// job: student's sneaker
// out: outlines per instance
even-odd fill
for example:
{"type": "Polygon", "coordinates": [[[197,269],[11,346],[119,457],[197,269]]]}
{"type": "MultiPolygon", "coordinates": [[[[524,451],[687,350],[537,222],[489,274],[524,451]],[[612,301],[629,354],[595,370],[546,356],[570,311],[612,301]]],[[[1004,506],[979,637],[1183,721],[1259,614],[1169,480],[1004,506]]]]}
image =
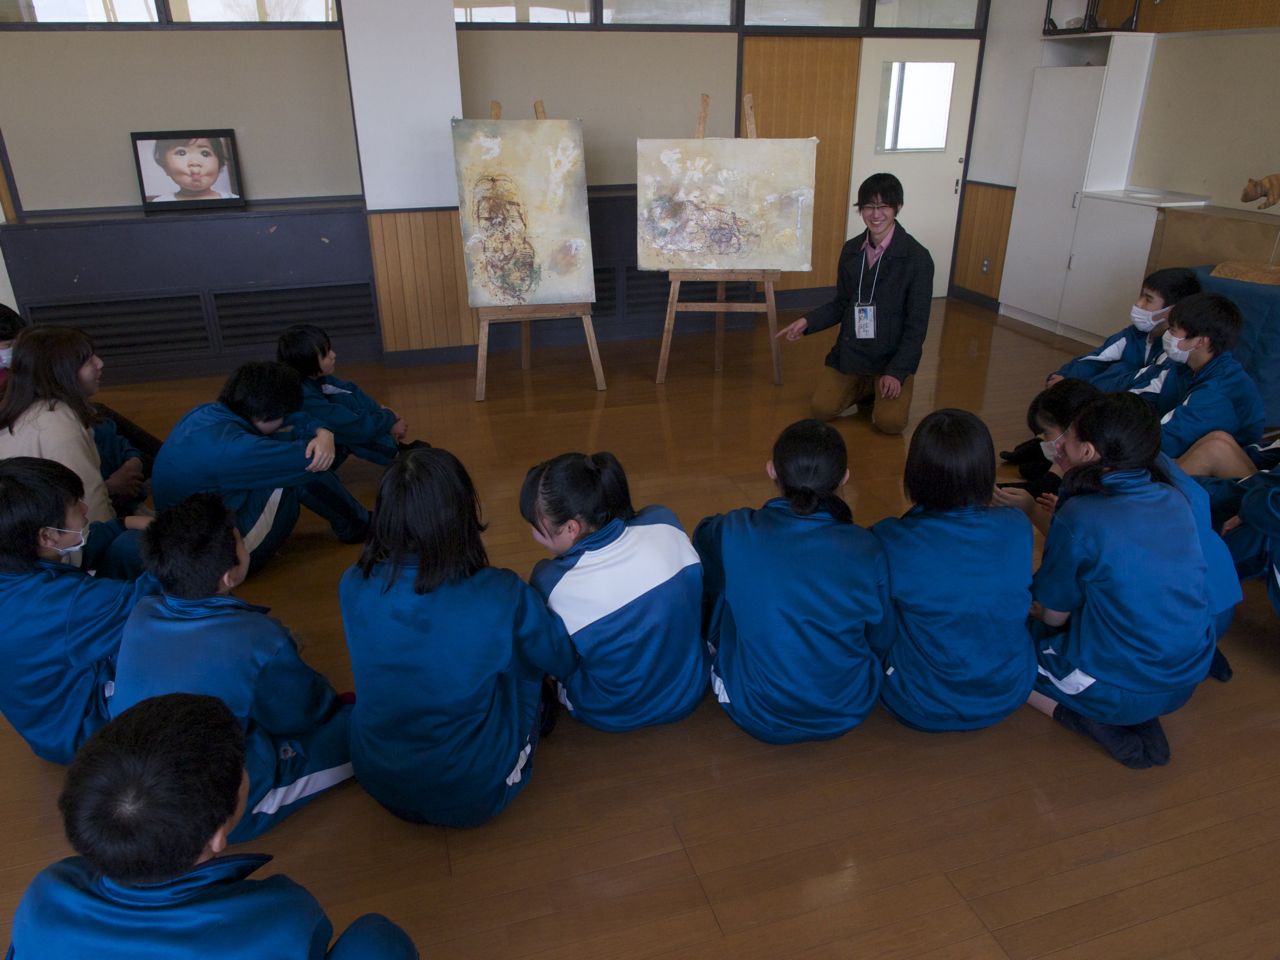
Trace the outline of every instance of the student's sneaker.
{"type": "Polygon", "coordinates": [[[1053,712],[1053,719],[1068,729],[1083,734],[1101,745],[1112,758],[1132,769],[1145,769],[1157,764],[1148,754],[1142,738],[1133,728],[1103,723],[1086,717],[1059,703],[1053,712]]]}

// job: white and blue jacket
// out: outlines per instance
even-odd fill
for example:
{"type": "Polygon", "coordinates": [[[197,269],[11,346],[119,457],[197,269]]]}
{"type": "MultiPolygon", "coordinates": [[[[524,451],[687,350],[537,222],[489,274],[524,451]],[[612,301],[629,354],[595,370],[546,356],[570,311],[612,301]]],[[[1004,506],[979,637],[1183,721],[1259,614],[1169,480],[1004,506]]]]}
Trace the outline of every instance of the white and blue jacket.
{"type": "Polygon", "coordinates": [[[398,419],[397,414],[381,405],[354,383],[330,376],[303,379],[303,411],[320,426],[329,429],[334,435],[336,443],[355,455],[379,464],[387,464],[396,456],[397,446],[389,432],[398,419]]]}
{"type": "Polygon", "coordinates": [[[700,629],[702,570],[698,556],[675,515],[664,507],[648,506],[627,523],[618,518],[583,538],[561,556],[537,563],[530,582],[560,620],[580,658],[572,675],[559,676],[562,700],[576,718],[598,729],[617,732],[679,720],[694,710],[707,687],[706,657],[700,629]]]}
{"type": "Polygon", "coordinates": [[[1162,438],[1162,451],[1171,457],[1180,457],[1198,440],[1212,431],[1226,431],[1242,447],[1259,442],[1265,423],[1265,410],[1258,387],[1229,350],[1215,357],[1185,382],[1185,389],[1176,406],[1161,418],[1162,438]]]}
{"type": "Polygon", "coordinates": [[[1055,371],[1058,376],[1086,380],[1105,392],[1127,389],[1139,371],[1153,362],[1163,349],[1161,337],[1151,338],[1131,324],[1108,338],[1094,351],[1068,361],[1055,371]]]}

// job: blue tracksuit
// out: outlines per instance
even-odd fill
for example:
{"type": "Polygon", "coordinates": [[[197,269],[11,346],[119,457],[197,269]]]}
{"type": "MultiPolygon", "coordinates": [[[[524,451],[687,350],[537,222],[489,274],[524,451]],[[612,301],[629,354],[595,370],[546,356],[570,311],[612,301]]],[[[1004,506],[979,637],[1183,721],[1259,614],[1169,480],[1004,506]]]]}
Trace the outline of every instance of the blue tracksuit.
{"type": "Polygon", "coordinates": [[[648,506],[629,522],[617,519],[585,537],[559,557],[538,562],[529,580],[564,626],[580,659],[570,676],[558,676],[562,700],[574,717],[600,730],[619,732],[679,720],[694,710],[707,687],[706,656],[700,628],[702,571],[698,556],[675,515],[662,506],[648,506]]]}
{"type": "Polygon", "coordinates": [[[1280,616],[1280,475],[1273,470],[1256,474],[1240,482],[1243,493],[1238,512],[1243,524],[1226,535],[1226,543],[1234,558],[1239,576],[1243,578],[1261,577],[1265,579],[1269,598],[1276,613],[1280,616]]]}
{"type": "Polygon", "coordinates": [[[94,423],[92,431],[95,445],[100,456],[102,477],[106,479],[116,472],[129,459],[144,459],[142,453],[119,432],[115,421],[106,418],[94,423]]]}
{"type": "Polygon", "coordinates": [[[1210,432],[1220,430],[1229,433],[1242,447],[1260,441],[1265,422],[1264,406],[1257,386],[1229,351],[1218,355],[1192,375],[1178,404],[1162,417],[1162,451],[1172,457],[1180,457],[1198,440],[1210,432]]]}
{"type": "Polygon", "coordinates": [[[153,469],[152,490],[156,508],[162,510],[197,492],[218,492],[235,517],[256,571],[274,552],[294,528],[301,503],[328,520],[341,540],[350,540],[362,535],[368,521],[368,513],[346,490],[333,472],[309,473],[305,446],[314,435],[315,423],[303,414],[295,414],[285,421],[294,430],[266,436],[222,404],[215,402],[196,407],[177,423],[160,449],[153,469]]]}
{"type": "MultiPolygon", "coordinates": [[[[1202,553],[1206,563],[1206,597],[1216,636],[1221,636],[1229,626],[1236,606],[1243,598],[1239,580],[1231,554],[1223,540],[1215,531],[1211,517],[1209,496],[1206,490],[1165,455],[1161,454],[1157,460],[1170,476],[1175,487],[1184,494],[1191,506],[1202,553]]],[[[1155,585],[1155,593],[1162,597],[1169,584],[1155,585]]]]}
{"type": "Polygon", "coordinates": [[[1032,571],[1032,527],[1023,512],[1012,508],[976,507],[940,512],[915,507],[903,517],[884,519],[872,528],[887,556],[897,631],[884,655],[885,677],[881,698],[887,710],[912,727],[932,731],[977,729],[999,722],[1025,703],[1038,670],[1027,622],[1032,571]]]}
{"type": "Polygon", "coordinates": [[[0,688],[0,711],[39,757],[58,763],[68,763],[78,747],[108,721],[107,698],[111,695],[122,631],[133,607],[140,599],[159,590],[159,584],[147,574],[133,582],[94,578],[71,565],[39,561],[28,572],[0,572],[0,604],[5,624],[0,633],[0,659],[9,678],[0,688]]]}
{"type": "Polygon", "coordinates": [[[1163,349],[1161,338],[1149,339],[1149,335],[1130,324],[1110,337],[1094,351],[1068,361],[1055,371],[1060,377],[1086,380],[1106,392],[1127,389],[1136,374],[1154,361],[1163,349]]]}
{"type": "Polygon", "coordinates": [[[326,789],[352,776],[347,739],[351,708],[342,704],[326,679],[302,661],[291,633],[263,609],[228,595],[186,600],[165,594],[140,601],[125,626],[110,709],[113,717],[148,697],[180,692],[217,696],[223,700],[246,728],[246,767],[251,782],[245,814],[230,839],[237,843],[258,835],[326,789]]]}
{"type": "Polygon", "coordinates": [[[397,446],[389,431],[399,418],[394,412],[382,406],[355,384],[332,376],[322,376],[303,380],[303,411],[319,425],[332,431],[339,446],[358,457],[382,465],[390,463],[397,453],[397,446]]]}
{"type": "Polygon", "coordinates": [[[1185,496],[1172,486],[1152,482],[1147,470],[1126,470],[1105,474],[1102,493],[1076,496],[1060,501],[1045,544],[1043,560],[1033,580],[1033,596],[1044,608],[1071,614],[1065,626],[1054,631],[1037,622],[1039,672],[1035,689],[1093,719],[1110,724],[1137,724],[1179,708],[1207,674],[1215,645],[1206,596],[1206,568],[1192,511],[1185,496]],[[1152,585],[1161,585],[1157,604],[1152,604],[1152,585]]]}
{"type": "Polygon", "coordinates": [[[329,952],[332,925],[317,900],[300,885],[280,874],[257,880],[247,879],[272,858],[256,854],[214,858],[167,882],[130,887],[101,876],[81,857],[71,857],[43,869],[29,886],[15,914],[8,960],[144,960],[149,957],[173,960],[406,960],[418,957],[417,951],[405,932],[380,915],[367,914],[355,920],[329,952]]]}
{"type": "Polygon", "coordinates": [[[475,825],[496,815],[523,789],[532,774],[543,674],[568,675],[574,668],[573,648],[536,593],[510,570],[486,568],[465,579],[451,581],[425,594],[414,593],[415,567],[407,566],[388,584],[389,567],[378,565],[368,579],[354,566],[344,574],[338,590],[358,697],[351,724],[351,752],[357,778],[364,789],[395,814],[409,820],[455,826],[475,825]]]}
{"type": "Polygon", "coordinates": [[[1137,372],[1125,389],[1145,399],[1152,407],[1158,416],[1163,416],[1176,407],[1188,389],[1193,373],[1187,365],[1170,360],[1162,350],[1153,362],[1137,372]]]}
{"type": "Polygon", "coordinates": [[[859,725],[874,707],[880,690],[880,668],[873,649],[879,636],[891,636],[888,574],[883,552],[871,533],[853,524],[836,521],[827,511],[798,516],[786,499],[775,498],[758,510],[746,508],[704,519],[695,530],[694,541],[704,566],[704,618],[708,642],[716,649],[711,682],[724,711],[746,732],[771,744],[834,738],[859,725]]]}

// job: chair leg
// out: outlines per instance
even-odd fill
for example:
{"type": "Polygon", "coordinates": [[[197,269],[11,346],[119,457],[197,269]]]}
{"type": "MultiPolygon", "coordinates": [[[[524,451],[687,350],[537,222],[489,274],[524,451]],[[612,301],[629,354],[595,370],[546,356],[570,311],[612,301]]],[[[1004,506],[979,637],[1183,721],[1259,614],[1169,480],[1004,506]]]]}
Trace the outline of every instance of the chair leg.
{"type": "MultiPolygon", "coordinates": [[[[714,366],[715,373],[721,373],[723,369],[724,341],[725,327],[725,314],[721,312],[716,312],[715,317],[714,366]]],[[[716,302],[722,304],[726,301],[726,285],[725,281],[718,281],[716,288],[716,302]]]]}
{"type": "Polygon", "coordinates": [[[481,318],[479,322],[477,341],[477,357],[476,392],[475,401],[480,402],[485,401],[487,372],[487,361],[489,334],[489,320],[481,318]]]}
{"type": "Polygon", "coordinates": [[[665,382],[672,336],[681,283],[679,280],[672,280],[665,322],[658,369],[655,383],[661,384],[665,382]]]}
{"type": "Polygon", "coordinates": [[[596,390],[601,391],[606,390],[606,385],[591,315],[587,313],[582,315],[583,326],[596,383],[596,390]]]}
{"type": "Polygon", "coordinates": [[[769,340],[771,349],[773,369],[773,382],[777,385],[782,385],[782,379],[780,357],[780,346],[778,340],[778,326],[774,282],[766,279],[765,284],[766,311],[769,330],[769,340]]]}

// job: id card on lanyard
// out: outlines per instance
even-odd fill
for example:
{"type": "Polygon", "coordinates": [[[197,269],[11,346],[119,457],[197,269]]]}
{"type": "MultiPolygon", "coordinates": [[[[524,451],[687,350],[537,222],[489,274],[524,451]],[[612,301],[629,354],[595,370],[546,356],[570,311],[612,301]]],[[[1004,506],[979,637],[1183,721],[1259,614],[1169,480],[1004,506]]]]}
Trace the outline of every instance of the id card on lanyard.
{"type": "Polygon", "coordinates": [[[863,277],[866,264],[866,253],[864,249],[860,267],[858,290],[858,295],[854,310],[855,332],[855,339],[875,339],[876,333],[876,308],[874,304],[875,291],[881,264],[884,257],[883,252],[878,259],[870,293],[868,299],[863,301],[863,277]]]}

